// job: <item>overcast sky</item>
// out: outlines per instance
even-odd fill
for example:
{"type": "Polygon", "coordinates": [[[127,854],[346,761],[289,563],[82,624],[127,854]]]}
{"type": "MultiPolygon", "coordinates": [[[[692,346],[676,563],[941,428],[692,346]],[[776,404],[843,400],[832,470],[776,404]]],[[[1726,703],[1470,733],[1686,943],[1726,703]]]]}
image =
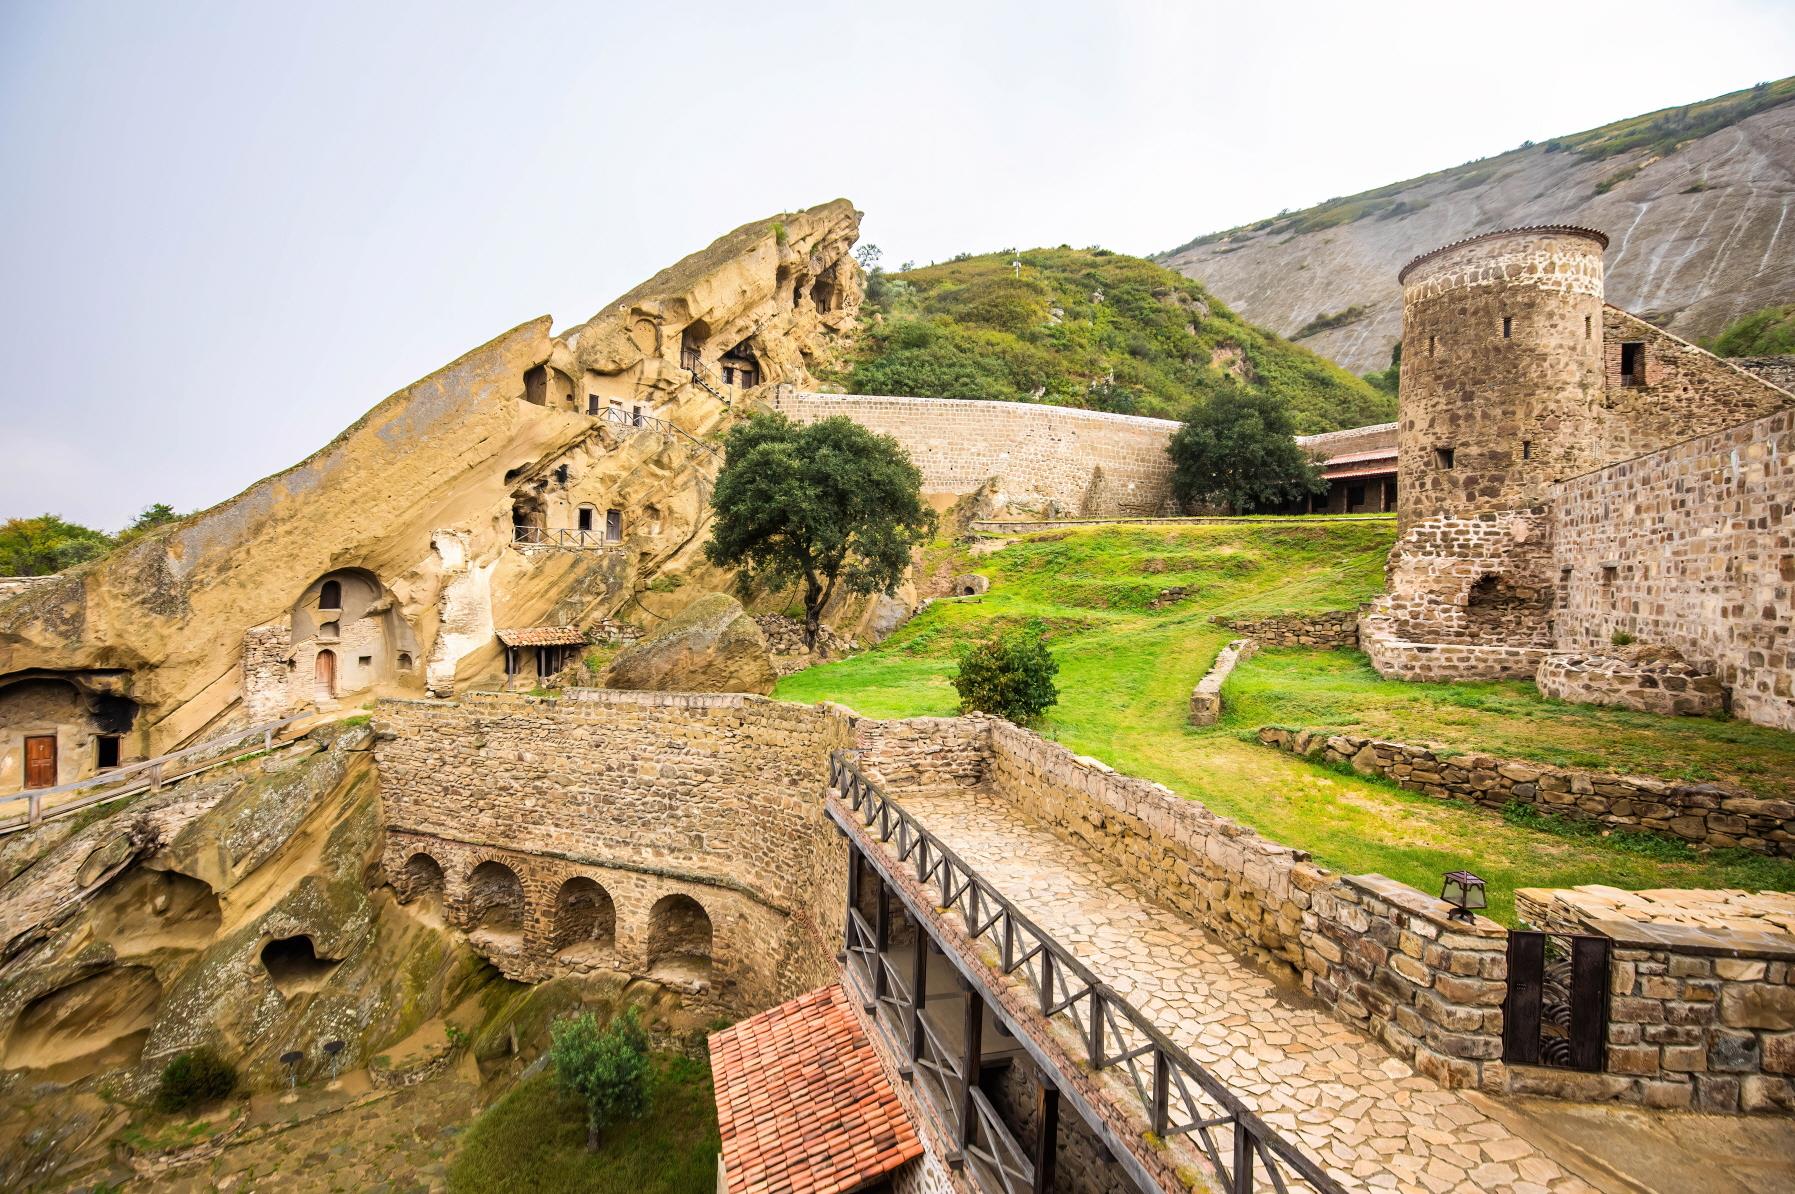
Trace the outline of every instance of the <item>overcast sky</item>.
{"type": "Polygon", "coordinates": [[[1149,254],[1203,233],[1590,126],[1795,73],[1795,0],[1448,3],[1028,3],[530,4],[0,1],[0,350],[0,518],[51,511],[112,530],[156,500],[186,511],[214,503],[309,454],[381,398],[506,329],[545,312],[569,327],[662,266],[745,221],[845,195],[866,213],[863,238],[883,246],[886,264],[1061,242],[1149,254]]]}

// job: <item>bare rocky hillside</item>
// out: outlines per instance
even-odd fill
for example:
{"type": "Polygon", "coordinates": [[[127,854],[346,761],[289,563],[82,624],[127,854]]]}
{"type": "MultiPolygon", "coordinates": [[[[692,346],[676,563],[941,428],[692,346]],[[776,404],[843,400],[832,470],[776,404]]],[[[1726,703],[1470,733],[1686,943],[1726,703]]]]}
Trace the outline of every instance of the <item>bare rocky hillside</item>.
{"type": "Polygon", "coordinates": [[[1711,336],[1732,319],[1795,295],[1795,80],[1784,82],[1554,140],[1193,241],[1158,260],[1200,281],[1249,320],[1293,339],[1359,373],[1383,368],[1401,331],[1401,302],[1395,274],[1406,261],[1422,252],[1474,234],[1525,224],[1566,223],[1598,228],[1612,237],[1605,261],[1607,300],[1688,339],[1711,336]],[[1301,334],[1317,320],[1336,325],[1301,334]]]}

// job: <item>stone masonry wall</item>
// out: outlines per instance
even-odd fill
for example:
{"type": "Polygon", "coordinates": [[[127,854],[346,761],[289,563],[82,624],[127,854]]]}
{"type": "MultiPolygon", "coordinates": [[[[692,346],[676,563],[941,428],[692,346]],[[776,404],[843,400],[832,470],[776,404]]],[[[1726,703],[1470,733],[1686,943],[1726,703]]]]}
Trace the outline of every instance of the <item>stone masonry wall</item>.
{"type": "Polygon", "coordinates": [[[1222,712],[1221,689],[1237,665],[1257,652],[1258,643],[1252,639],[1236,639],[1225,645],[1218,654],[1215,662],[1194,688],[1189,701],[1188,721],[1193,726],[1207,726],[1216,724],[1222,712]]]}
{"type": "Polygon", "coordinates": [[[1210,618],[1214,624],[1256,641],[1261,646],[1357,647],[1359,641],[1358,610],[1338,610],[1313,613],[1280,613],[1254,617],[1235,617],[1217,616],[1210,618]]]}
{"type": "Polygon", "coordinates": [[[1535,679],[1540,695],[1565,701],[1621,707],[1669,716],[1711,716],[1725,711],[1725,689],[1716,676],[1680,659],[1643,661],[1624,657],[1625,648],[1610,653],[1554,654],[1541,663],[1535,679]]]}
{"type": "Polygon", "coordinates": [[[675,893],[697,899],[713,925],[720,1003],[741,1010],[795,993],[780,975],[788,973],[814,984],[832,974],[834,944],[826,928],[837,914],[839,850],[820,813],[829,750],[849,744],[851,719],[844,712],[738,695],[698,695],[570,690],[558,700],[475,692],[456,702],[382,700],[376,712],[389,876],[402,874],[412,853],[427,853],[442,866],[453,920],[471,868],[486,860],[500,861],[522,877],[529,910],[517,948],[493,959],[515,977],[536,979],[554,971],[554,896],[562,882],[579,874],[597,881],[617,903],[617,957],[627,971],[643,967],[653,904],[675,893]]]}
{"type": "Polygon", "coordinates": [[[1382,876],[1339,877],[1311,862],[1305,852],[1280,845],[1154,783],[1128,777],[998,719],[976,717],[859,723],[861,754],[901,804],[907,783],[924,789],[962,787],[969,781],[1112,867],[1151,899],[1211,930],[1232,948],[1297,976],[1307,990],[1435,1079],[1449,1086],[1501,1086],[1501,1009],[1506,974],[1505,931],[1486,919],[1467,925],[1446,920],[1444,903],[1382,876]]]}
{"type": "Polygon", "coordinates": [[[1420,746],[1323,732],[1265,727],[1258,732],[1260,742],[1294,754],[1350,766],[1357,772],[1386,779],[1404,788],[1500,810],[1511,803],[1527,804],[1556,815],[1657,832],[1708,846],[1741,846],[1772,856],[1795,856],[1795,800],[1771,800],[1720,786],[1576,770],[1479,754],[1445,757],[1420,746]]]}
{"type": "Polygon", "coordinates": [[[1734,715],[1795,731],[1795,409],[1785,409],[1759,419],[1706,435],[1563,482],[1557,488],[1555,553],[1564,592],[1557,618],[1557,639],[1562,650],[1601,649],[1619,629],[1645,643],[1675,647],[1691,660],[1716,665],[1721,681],[1731,689],[1734,715]]]}
{"type": "Polygon", "coordinates": [[[1760,379],[1783,390],[1795,393],[1795,354],[1727,359],[1728,363],[1747,372],[1760,379]]]}
{"type": "Polygon", "coordinates": [[[1057,505],[1063,513],[1089,516],[1169,514],[1172,467],[1166,448],[1178,422],[1036,404],[915,397],[820,394],[780,387],[771,400],[773,408],[804,424],[841,414],[874,431],[897,438],[923,473],[925,493],[958,495],[973,492],[991,477],[1001,477],[1018,492],[1032,492],[1057,505]]]}

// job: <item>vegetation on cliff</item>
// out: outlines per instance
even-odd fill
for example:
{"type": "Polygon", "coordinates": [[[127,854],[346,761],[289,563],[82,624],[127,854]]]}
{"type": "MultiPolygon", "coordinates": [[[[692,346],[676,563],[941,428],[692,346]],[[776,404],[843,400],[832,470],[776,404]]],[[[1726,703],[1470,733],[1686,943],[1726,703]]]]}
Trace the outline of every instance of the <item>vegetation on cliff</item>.
{"type": "Polygon", "coordinates": [[[1795,303],[1761,309],[1742,317],[1729,324],[1705,346],[1722,357],[1747,357],[1795,354],[1795,303]]]}
{"type": "Polygon", "coordinates": [[[1101,250],[1060,248],[972,256],[889,274],[874,271],[869,280],[866,326],[840,380],[856,393],[1043,402],[1112,412],[1178,418],[1232,380],[1274,397],[1287,407],[1297,431],[1309,433],[1379,422],[1394,417],[1394,401],[1340,367],[1240,318],[1196,282],[1141,259],[1101,250]]]}
{"type": "Polygon", "coordinates": [[[937,600],[873,651],[785,677],[774,695],[798,701],[836,700],[872,717],[952,715],[960,704],[952,682],[957,644],[1039,618],[1059,669],[1060,701],[1039,721],[1040,732],[1132,775],[1149,778],[1348,873],[1376,872],[1434,891],[1443,872],[1466,866],[1489,880],[1493,916],[1511,920],[1515,887],[1605,883],[1625,888],[1702,887],[1795,890],[1795,863],[1735,850],[1701,853],[1677,841],[1643,834],[1582,835],[1574,824],[1537,824],[1422,795],[1301,760],[1249,740],[1261,724],[1304,726],[1570,766],[1736,784],[1767,798],[1795,788],[1795,747],[1785,732],[1735,721],[1664,717],[1545,700],[1527,681],[1421,685],[1381,679],[1358,651],[1267,648],[1237,668],[1227,686],[1221,724],[1200,730],[1185,723],[1190,691],[1234,632],[1210,622],[1211,616],[1353,608],[1380,590],[1394,523],[1289,520],[1256,523],[1042,532],[959,566],[989,575],[991,591],[975,599],[937,600]]]}
{"type": "Polygon", "coordinates": [[[133,541],[158,526],[179,520],[180,516],[167,504],[159,503],[146,508],[133,522],[116,536],[47,513],[39,516],[13,518],[0,525],[0,576],[29,576],[53,574],[99,556],[116,546],[133,541]]]}

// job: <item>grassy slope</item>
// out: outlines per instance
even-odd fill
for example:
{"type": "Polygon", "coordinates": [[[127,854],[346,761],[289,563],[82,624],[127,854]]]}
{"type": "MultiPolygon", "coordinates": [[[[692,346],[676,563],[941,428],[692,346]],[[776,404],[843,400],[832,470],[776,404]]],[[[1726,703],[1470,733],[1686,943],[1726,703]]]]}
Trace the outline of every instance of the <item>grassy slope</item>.
{"type": "Polygon", "coordinates": [[[1393,523],[1295,520],[1267,525],[1109,528],[1035,535],[968,566],[991,576],[994,588],[984,598],[937,602],[874,651],[786,677],[774,695],[801,701],[832,699],[879,718],[953,713],[953,649],[990,625],[1040,616],[1050,625],[1062,696],[1040,729],[1070,748],[1171,787],[1345,872],[1380,872],[1427,890],[1448,870],[1467,865],[1490,880],[1494,915],[1511,918],[1514,887],[1602,882],[1624,887],[1705,886],[1795,889],[1795,865],[1731,853],[1703,858],[1675,843],[1547,832],[1454,802],[1437,801],[1318,766],[1243,740],[1256,726],[1270,722],[1360,728],[1467,749],[1486,747],[1525,757],[1676,775],[1694,764],[1702,773],[1759,785],[1795,786],[1795,737],[1731,722],[1658,718],[1544,701],[1526,684],[1423,686],[1380,680],[1352,652],[1269,650],[1237,671],[1225,694],[1230,708],[1221,726],[1199,731],[1184,724],[1189,691],[1229,635],[1208,622],[1210,614],[1348,608],[1378,591],[1393,523]],[[1191,586],[1195,595],[1158,611],[1146,608],[1160,589],[1191,586]]]}
{"type": "Polygon", "coordinates": [[[558,1089],[552,1069],[525,1080],[485,1112],[469,1130],[448,1174],[448,1189],[455,1194],[687,1194],[708,1194],[715,1189],[719,1143],[714,1100],[708,1066],[674,1054],[656,1056],[652,1106],[646,1117],[608,1132],[598,1152],[587,1152],[584,1113],[581,1104],[558,1089]]]}
{"type": "MultiPolygon", "coordinates": [[[[1597,159],[1642,149],[1654,156],[1668,155],[1684,142],[1716,132],[1765,109],[1795,100],[1795,76],[1676,108],[1662,109],[1546,142],[1545,152],[1570,152],[1597,159]]],[[[1530,142],[1514,150],[1323,203],[1237,227],[1205,234],[1155,257],[1161,261],[1193,247],[1247,234],[1296,235],[1369,218],[1389,218],[1410,209],[1404,194],[1420,184],[1438,180],[1455,182],[1455,190],[1469,189],[1490,179],[1515,155],[1535,148],[1530,142]]]]}
{"type": "Polygon", "coordinates": [[[854,392],[1043,402],[1177,419],[1228,376],[1211,361],[1239,361],[1251,384],[1284,398],[1299,432],[1309,433],[1393,419],[1394,400],[1323,358],[1246,322],[1207,293],[1199,283],[1143,260],[1104,251],[1061,248],[976,256],[877,278],[868,314],[879,314],[856,344],[843,379],[854,392]]]}

